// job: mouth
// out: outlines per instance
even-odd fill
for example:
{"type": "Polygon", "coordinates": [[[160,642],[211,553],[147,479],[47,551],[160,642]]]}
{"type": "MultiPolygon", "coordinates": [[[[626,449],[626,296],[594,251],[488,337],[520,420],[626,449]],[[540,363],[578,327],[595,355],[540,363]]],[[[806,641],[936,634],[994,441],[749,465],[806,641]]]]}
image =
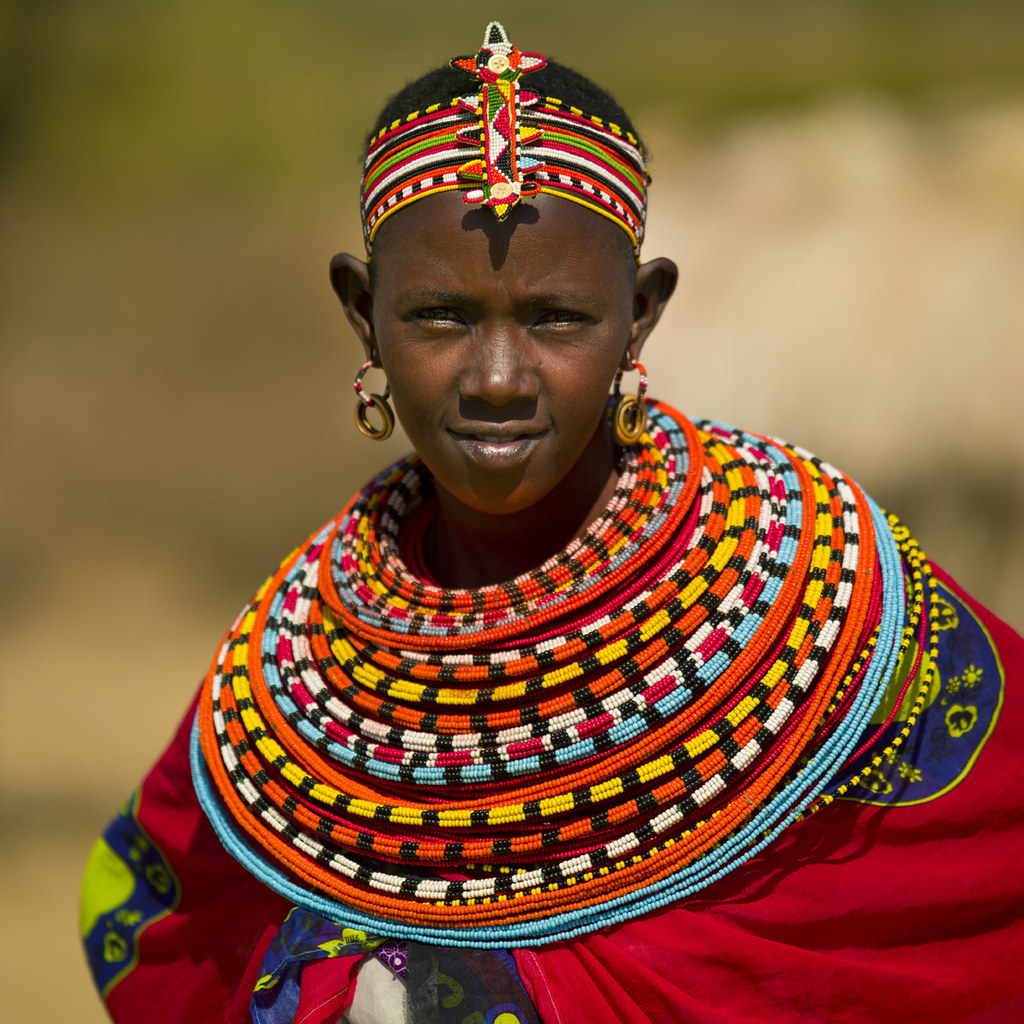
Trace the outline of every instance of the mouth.
{"type": "Polygon", "coordinates": [[[449,433],[458,446],[463,449],[473,462],[496,468],[504,468],[513,466],[525,460],[532,452],[547,431],[497,430],[489,424],[489,429],[472,429],[464,431],[450,430],[449,433]]]}

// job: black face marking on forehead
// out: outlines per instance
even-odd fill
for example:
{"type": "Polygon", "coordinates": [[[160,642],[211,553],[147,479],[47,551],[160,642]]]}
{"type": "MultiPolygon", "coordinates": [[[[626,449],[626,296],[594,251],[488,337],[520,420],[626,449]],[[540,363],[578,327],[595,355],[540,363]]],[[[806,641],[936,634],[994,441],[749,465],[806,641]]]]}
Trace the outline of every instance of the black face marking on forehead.
{"type": "Polygon", "coordinates": [[[518,204],[508,217],[500,221],[487,209],[478,207],[467,211],[462,220],[463,229],[469,231],[482,230],[488,239],[490,261],[493,270],[498,271],[504,265],[514,231],[521,225],[534,224],[539,220],[539,213],[535,206],[523,201],[518,204]]]}

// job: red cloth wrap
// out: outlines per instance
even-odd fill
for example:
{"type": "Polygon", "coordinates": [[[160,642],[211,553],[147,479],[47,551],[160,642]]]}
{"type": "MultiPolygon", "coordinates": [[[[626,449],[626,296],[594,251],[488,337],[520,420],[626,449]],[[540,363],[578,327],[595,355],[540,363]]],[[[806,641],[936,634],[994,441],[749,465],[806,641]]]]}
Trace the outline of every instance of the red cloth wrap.
{"type": "MultiPolygon", "coordinates": [[[[999,651],[1007,678],[1000,720],[969,774],[953,790],[925,804],[888,808],[840,800],[792,828],[766,853],[673,908],[573,941],[515,952],[518,969],[543,1021],[555,1024],[697,1024],[752,1024],[756,1022],[973,1022],[1024,1020],[1024,824],[1019,784],[1024,774],[1024,640],[936,569],[936,575],[975,610],[999,651]]],[[[115,1021],[166,1024],[249,1021],[248,1005],[264,951],[288,911],[288,903],[248,875],[221,846],[194,797],[188,763],[189,712],[171,745],[144,781],[138,819],[173,867],[183,894],[174,912],[148,926],[139,937],[139,962],[109,993],[108,1006],[115,1021]]],[[[319,962],[303,975],[301,1021],[334,1021],[351,1000],[357,957],[319,962]]]]}

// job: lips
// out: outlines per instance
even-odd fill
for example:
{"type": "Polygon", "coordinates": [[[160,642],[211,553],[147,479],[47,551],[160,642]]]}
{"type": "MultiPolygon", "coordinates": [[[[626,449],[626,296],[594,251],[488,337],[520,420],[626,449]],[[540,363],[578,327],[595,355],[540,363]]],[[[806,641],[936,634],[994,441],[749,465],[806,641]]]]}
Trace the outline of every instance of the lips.
{"type": "Polygon", "coordinates": [[[450,428],[449,433],[457,440],[473,440],[481,443],[501,445],[519,441],[539,438],[547,432],[543,430],[525,430],[519,427],[503,429],[494,424],[487,424],[477,427],[467,425],[461,429],[450,428]]]}
{"type": "Polygon", "coordinates": [[[488,424],[486,429],[470,427],[464,430],[449,430],[449,434],[472,462],[495,469],[512,467],[526,460],[547,431],[499,430],[488,424]]]}

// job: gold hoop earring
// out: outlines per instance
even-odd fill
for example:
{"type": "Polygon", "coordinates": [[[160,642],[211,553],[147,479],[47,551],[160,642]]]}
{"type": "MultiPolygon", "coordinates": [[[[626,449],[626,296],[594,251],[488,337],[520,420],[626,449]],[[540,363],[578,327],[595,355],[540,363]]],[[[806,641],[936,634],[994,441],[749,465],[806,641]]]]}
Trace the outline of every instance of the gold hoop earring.
{"type": "Polygon", "coordinates": [[[647,388],[647,377],[645,369],[641,363],[630,360],[630,367],[617,369],[614,381],[613,394],[616,400],[612,415],[613,433],[616,441],[623,445],[630,445],[636,443],[646,430],[648,417],[644,398],[647,388]],[[622,395],[620,391],[622,378],[627,369],[638,369],[640,376],[637,395],[622,395]]]}
{"type": "Polygon", "coordinates": [[[390,385],[385,383],[384,395],[364,392],[362,379],[368,369],[374,365],[374,358],[370,357],[361,367],[357,373],[353,387],[358,399],[355,410],[355,421],[358,429],[364,436],[381,441],[386,440],[392,433],[394,426],[394,413],[388,401],[390,394],[390,385]],[[369,409],[376,409],[381,419],[381,426],[374,426],[368,419],[369,409]]]}

